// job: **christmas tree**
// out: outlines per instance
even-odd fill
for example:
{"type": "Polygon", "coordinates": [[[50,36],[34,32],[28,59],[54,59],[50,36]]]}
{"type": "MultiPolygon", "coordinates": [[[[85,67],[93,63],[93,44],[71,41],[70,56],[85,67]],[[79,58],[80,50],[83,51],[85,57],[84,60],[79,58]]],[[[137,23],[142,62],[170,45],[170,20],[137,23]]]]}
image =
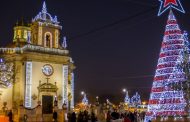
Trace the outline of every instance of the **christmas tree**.
{"type": "Polygon", "coordinates": [[[82,102],[84,105],[88,105],[88,100],[86,96],[86,94],[84,94],[84,98],[83,96],[82,102]]]}
{"type": "Polygon", "coordinates": [[[180,29],[176,19],[172,11],[170,11],[168,18],[163,40],[161,49],[158,61],[158,63],[154,79],[152,87],[148,106],[148,110],[146,114],[146,120],[150,120],[158,116],[160,117],[177,116],[181,116],[186,115],[185,109],[186,105],[186,102],[184,98],[184,93],[182,89],[178,88],[178,89],[174,88],[175,84],[182,84],[182,82],[186,80],[185,73],[181,70],[178,67],[183,59],[182,58],[182,52],[184,51],[185,47],[185,42],[184,37],[181,30],[180,29]]]}
{"type": "Polygon", "coordinates": [[[138,93],[137,91],[136,94],[132,96],[131,101],[132,106],[137,107],[139,105],[141,105],[141,99],[139,94],[138,93]]]}
{"type": "Polygon", "coordinates": [[[130,98],[127,90],[124,92],[126,92],[125,99],[124,98],[124,103],[128,105],[130,104],[130,98]]]}

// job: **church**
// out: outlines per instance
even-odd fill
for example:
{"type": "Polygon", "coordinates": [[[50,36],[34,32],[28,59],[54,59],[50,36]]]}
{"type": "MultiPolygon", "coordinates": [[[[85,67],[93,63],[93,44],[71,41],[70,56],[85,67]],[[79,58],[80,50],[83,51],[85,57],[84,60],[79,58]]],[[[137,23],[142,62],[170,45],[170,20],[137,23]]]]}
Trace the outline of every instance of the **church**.
{"type": "Polygon", "coordinates": [[[61,109],[63,105],[66,105],[68,109],[72,109],[74,106],[74,72],[75,66],[73,61],[67,48],[67,43],[66,37],[60,37],[60,35],[62,28],[56,16],[52,16],[47,10],[45,1],[41,10],[32,20],[30,24],[21,23],[17,23],[14,29],[14,35],[12,43],[7,45],[6,47],[0,48],[0,107],[1,109],[6,102],[8,109],[12,109],[12,107],[18,106],[22,104],[27,108],[31,109],[36,107],[40,101],[43,113],[52,113],[52,106],[54,106],[56,100],[57,107],[61,109]]]}

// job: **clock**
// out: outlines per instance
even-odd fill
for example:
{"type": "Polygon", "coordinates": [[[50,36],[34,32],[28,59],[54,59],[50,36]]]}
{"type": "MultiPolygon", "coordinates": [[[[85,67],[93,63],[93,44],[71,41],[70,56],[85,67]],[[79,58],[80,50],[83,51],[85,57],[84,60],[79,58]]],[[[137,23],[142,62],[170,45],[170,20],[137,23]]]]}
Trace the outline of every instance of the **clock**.
{"type": "Polygon", "coordinates": [[[45,64],[42,68],[42,73],[46,76],[51,76],[53,74],[53,70],[54,70],[52,66],[49,64],[45,64]]]}

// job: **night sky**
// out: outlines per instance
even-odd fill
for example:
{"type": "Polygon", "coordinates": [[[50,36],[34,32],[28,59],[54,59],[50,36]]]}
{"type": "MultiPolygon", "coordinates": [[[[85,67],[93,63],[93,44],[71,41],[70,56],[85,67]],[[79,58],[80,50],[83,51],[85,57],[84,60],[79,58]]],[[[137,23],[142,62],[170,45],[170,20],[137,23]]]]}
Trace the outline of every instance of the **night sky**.
{"type": "MultiPolygon", "coordinates": [[[[98,95],[103,102],[107,98],[114,102],[123,101],[124,95],[122,92],[122,88],[127,88],[131,97],[137,90],[139,92],[143,100],[148,100],[158,58],[166,22],[168,13],[168,11],[160,17],[157,17],[157,13],[159,8],[160,2],[157,0],[46,0],[48,12],[52,15],[57,15],[60,22],[63,27],[62,36],[67,36],[69,49],[77,68],[75,71],[75,100],[77,101],[81,100],[80,90],[86,91],[88,98],[93,102],[98,95]]],[[[32,18],[36,16],[41,9],[43,1],[39,0],[7,0],[0,3],[0,45],[4,46],[11,42],[13,37],[13,28],[16,22],[22,18],[30,22],[32,18]]],[[[187,14],[181,14],[180,12],[173,10],[176,16],[181,29],[186,30],[190,33],[190,0],[181,0],[182,4],[187,14]]]]}

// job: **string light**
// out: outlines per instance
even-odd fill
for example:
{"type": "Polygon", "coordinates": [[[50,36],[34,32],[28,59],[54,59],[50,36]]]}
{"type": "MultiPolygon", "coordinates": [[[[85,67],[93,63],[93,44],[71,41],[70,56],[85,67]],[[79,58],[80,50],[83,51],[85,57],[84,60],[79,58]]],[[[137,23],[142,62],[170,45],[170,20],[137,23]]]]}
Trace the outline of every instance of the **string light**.
{"type": "Polygon", "coordinates": [[[185,46],[185,42],[184,37],[177,23],[177,21],[172,11],[171,10],[169,15],[167,23],[163,40],[157,67],[152,87],[151,92],[150,98],[148,106],[148,110],[146,114],[145,121],[145,122],[149,120],[154,119],[158,116],[163,117],[174,116],[174,117],[186,115],[185,106],[186,108],[186,101],[184,97],[184,92],[181,90],[177,90],[173,88],[174,83],[175,84],[179,84],[185,81],[186,79],[184,72],[178,68],[178,66],[182,61],[182,53],[180,52],[183,52],[185,46]]]}
{"type": "Polygon", "coordinates": [[[48,21],[52,23],[50,24],[54,23],[52,24],[58,25],[59,23],[57,20],[57,16],[56,16],[53,18],[47,11],[46,5],[45,1],[44,1],[42,9],[42,11],[37,14],[39,15],[35,15],[37,16],[32,20],[33,22],[36,21],[44,21],[48,22],[48,21]]]}
{"type": "Polygon", "coordinates": [[[13,82],[13,77],[14,73],[13,69],[14,71],[14,67],[13,63],[11,63],[5,62],[3,58],[0,58],[0,87],[7,88],[7,87],[11,87],[13,82]]]}
{"type": "Polygon", "coordinates": [[[139,94],[138,93],[137,91],[136,94],[132,96],[131,101],[132,106],[138,107],[136,106],[141,105],[141,98],[139,94]]]}

